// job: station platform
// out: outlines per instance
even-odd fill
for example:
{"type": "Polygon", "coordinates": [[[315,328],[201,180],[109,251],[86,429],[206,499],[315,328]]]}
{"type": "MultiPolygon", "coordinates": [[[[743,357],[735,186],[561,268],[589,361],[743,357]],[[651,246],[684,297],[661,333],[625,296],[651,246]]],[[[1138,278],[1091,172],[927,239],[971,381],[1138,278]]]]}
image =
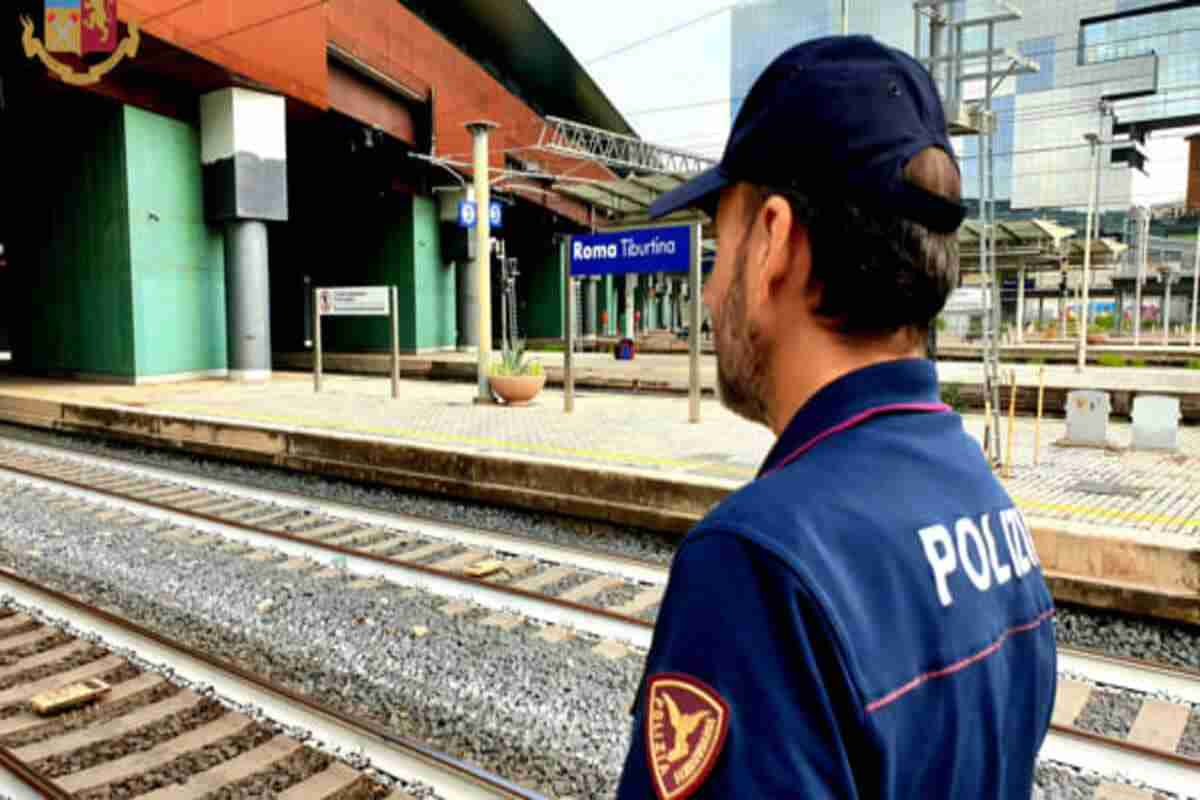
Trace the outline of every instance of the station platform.
{"type": "MultiPolygon", "coordinates": [[[[1135,395],[1148,392],[1180,398],[1184,422],[1200,424],[1200,370],[1171,367],[1112,367],[1090,366],[1081,373],[1072,365],[1046,363],[1045,369],[1044,413],[1062,415],[1068,392],[1078,389],[1097,389],[1110,392],[1114,416],[1129,418],[1135,395]]],[[[632,361],[618,361],[608,352],[585,352],[575,354],[575,379],[577,388],[682,394],[688,391],[689,363],[685,354],[641,353],[632,361]]],[[[401,377],[474,382],[476,373],[475,356],[465,353],[448,352],[429,355],[401,357],[401,377]]],[[[983,410],[983,370],[981,362],[938,361],[941,385],[953,393],[964,409],[983,410]]],[[[325,371],[356,375],[387,375],[391,370],[390,354],[324,354],[323,359],[325,371]]],[[[1023,414],[1036,413],[1039,371],[1044,365],[1001,363],[1006,385],[1010,369],[1015,372],[1017,385],[1017,412],[1023,414]]],[[[563,385],[563,352],[535,351],[528,355],[544,364],[549,386],[563,385]]],[[[276,354],[276,368],[307,371],[312,369],[312,353],[276,354]]],[[[716,377],[716,356],[707,354],[701,356],[701,383],[704,394],[714,396],[716,377]]],[[[1005,408],[1009,399],[1005,393],[1005,408]]]]}
{"type": "MultiPolygon", "coordinates": [[[[310,374],[278,372],[268,384],[240,384],[217,380],[142,386],[102,385],[0,376],[0,421],[100,435],[171,449],[391,485],[396,487],[629,524],[680,535],[726,494],[751,480],[774,440],[767,429],[747,423],[706,397],[700,423],[688,424],[686,397],[580,390],[573,415],[563,413],[561,391],[548,387],[529,408],[476,404],[473,384],[403,379],[400,400],[391,399],[389,380],[371,376],[327,375],[322,393],[315,394],[310,374]]],[[[1130,451],[1131,426],[1118,420],[1109,424],[1109,449],[1058,446],[1066,431],[1063,420],[1044,419],[1035,435],[1035,420],[1018,418],[1014,422],[1012,469],[1003,481],[1031,523],[1046,567],[1105,581],[1124,596],[1153,584],[1156,598],[1187,605],[1200,623],[1200,427],[1181,428],[1177,453],[1130,451]]],[[[967,431],[982,442],[985,419],[969,412],[962,417],[967,431]]],[[[1149,370],[1133,370],[1145,381],[1149,370]]]]}

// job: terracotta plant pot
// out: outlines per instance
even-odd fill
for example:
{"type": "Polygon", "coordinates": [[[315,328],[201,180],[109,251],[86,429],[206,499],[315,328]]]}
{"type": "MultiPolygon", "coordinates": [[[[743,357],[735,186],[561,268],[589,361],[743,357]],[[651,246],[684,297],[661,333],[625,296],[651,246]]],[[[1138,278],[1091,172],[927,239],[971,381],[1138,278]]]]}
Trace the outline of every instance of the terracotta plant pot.
{"type": "Polygon", "coordinates": [[[525,406],[538,395],[545,385],[546,376],[544,373],[539,375],[505,376],[489,375],[489,383],[493,392],[501,398],[507,405],[516,406],[525,406]]]}

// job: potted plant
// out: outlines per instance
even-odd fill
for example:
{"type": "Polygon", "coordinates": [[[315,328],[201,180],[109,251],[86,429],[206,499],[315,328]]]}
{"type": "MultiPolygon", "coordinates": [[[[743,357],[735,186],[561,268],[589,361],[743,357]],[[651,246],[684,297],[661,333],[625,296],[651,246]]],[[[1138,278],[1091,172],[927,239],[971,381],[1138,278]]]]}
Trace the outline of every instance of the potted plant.
{"type": "Polygon", "coordinates": [[[500,361],[492,365],[489,377],[489,384],[493,393],[508,405],[517,406],[526,406],[543,388],[547,377],[539,360],[525,360],[525,340],[516,340],[511,347],[504,347],[500,361]]]}

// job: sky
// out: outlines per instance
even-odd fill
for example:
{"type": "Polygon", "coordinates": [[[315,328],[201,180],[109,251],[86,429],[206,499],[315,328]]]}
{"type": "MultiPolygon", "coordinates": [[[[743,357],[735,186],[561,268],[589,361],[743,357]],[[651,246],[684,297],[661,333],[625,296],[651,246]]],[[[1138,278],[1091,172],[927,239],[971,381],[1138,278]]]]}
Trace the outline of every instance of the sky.
{"type": "Polygon", "coordinates": [[[719,156],[730,128],[730,0],[607,0],[603,3],[584,3],[579,0],[530,0],[532,6],[559,36],[644,140],[661,145],[679,147],[713,157],[719,156]],[[616,54],[609,53],[709,14],[709,18],[616,54]],[[704,103],[691,109],[676,107],[704,103]]]}
{"type": "MultiPolygon", "coordinates": [[[[643,140],[660,145],[678,147],[718,159],[730,129],[731,0],[608,0],[604,3],[584,3],[579,0],[529,0],[532,5],[588,71],[643,140]]],[[[1186,144],[1179,138],[1182,132],[1172,131],[1149,140],[1150,178],[1141,182],[1140,202],[1156,203],[1183,198],[1186,182],[1186,144]]]]}

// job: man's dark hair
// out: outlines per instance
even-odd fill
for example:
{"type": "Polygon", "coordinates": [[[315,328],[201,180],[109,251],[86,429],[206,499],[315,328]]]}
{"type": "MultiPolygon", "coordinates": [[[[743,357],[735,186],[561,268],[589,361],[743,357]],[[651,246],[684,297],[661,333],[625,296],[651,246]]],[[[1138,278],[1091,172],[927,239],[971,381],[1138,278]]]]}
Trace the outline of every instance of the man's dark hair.
{"type": "MultiPolygon", "coordinates": [[[[755,216],[769,197],[777,194],[789,199],[795,223],[806,226],[812,251],[812,274],[822,293],[818,313],[834,322],[837,331],[852,337],[873,338],[907,330],[922,340],[958,282],[959,256],[957,233],[937,234],[919,224],[836,197],[819,198],[757,184],[758,203],[751,204],[755,216]]],[[[912,159],[904,170],[904,178],[929,191],[958,202],[961,196],[961,178],[950,156],[938,148],[929,148],[912,159]]]]}

